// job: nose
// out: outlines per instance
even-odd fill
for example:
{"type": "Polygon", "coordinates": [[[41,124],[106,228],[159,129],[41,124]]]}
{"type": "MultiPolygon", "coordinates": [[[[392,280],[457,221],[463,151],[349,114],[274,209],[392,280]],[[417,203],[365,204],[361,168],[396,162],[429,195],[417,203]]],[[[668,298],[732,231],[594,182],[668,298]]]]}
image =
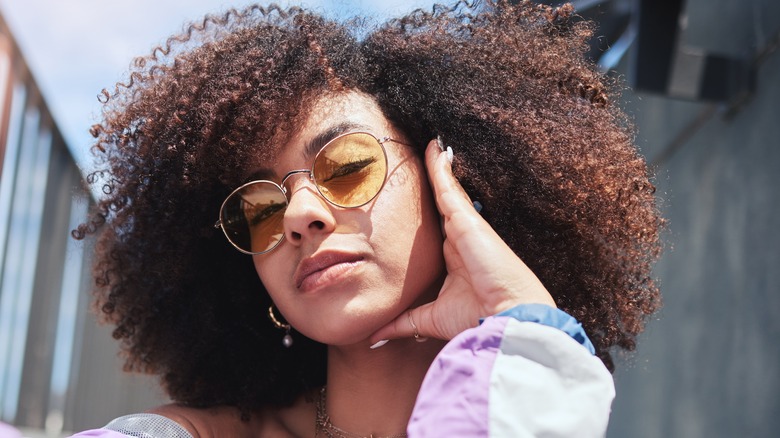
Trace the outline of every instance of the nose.
{"type": "Polygon", "coordinates": [[[312,181],[305,177],[296,178],[289,184],[288,203],[284,216],[284,225],[285,239],[290,243],[297,246],[301,245],[304,239],[313,239],[319,234],[327,234],[333,231],[336,225],[332,210],[332,206],[320,195],[312,181]]]}

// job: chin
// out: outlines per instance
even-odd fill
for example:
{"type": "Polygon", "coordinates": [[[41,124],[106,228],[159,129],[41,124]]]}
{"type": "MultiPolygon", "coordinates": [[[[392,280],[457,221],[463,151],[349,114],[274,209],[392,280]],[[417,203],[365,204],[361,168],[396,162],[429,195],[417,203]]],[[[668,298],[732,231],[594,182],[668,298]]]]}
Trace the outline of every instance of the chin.
{"type": "Polygon", "coordinates": [[[319,309],[319,315],[316,321],[309,319],[306,323],[295,327],[300,327],[300,333],[320,343],[336,346],[345,346],[368,342],[368,338],[374,333],[402,313],[406,308],[399,304],[382,309],[381,305],[377,303],[364,303],[359,305],[353,301],[335,311],[323,312],[324,309],[319,309]]]}

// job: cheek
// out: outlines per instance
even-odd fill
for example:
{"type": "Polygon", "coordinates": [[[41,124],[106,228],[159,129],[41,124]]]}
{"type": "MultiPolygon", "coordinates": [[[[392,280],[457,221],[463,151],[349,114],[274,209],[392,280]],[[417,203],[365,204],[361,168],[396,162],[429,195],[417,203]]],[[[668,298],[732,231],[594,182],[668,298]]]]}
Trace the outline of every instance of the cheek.
{"type": "Polygon", "coordinates": [[[435,203],[434,197],[427,180],[427,175],[423,173],[418,187],[418,206],[419,226],[415,243],[425,255],[425,259],[420,262],[429,266],[436,271],[443,271],[444,267],[443,252],[443,236],[441,230],[441,218],[435,203]]]}
{"type": "Polygon", "coordinates": [[[384,238],[377,250],[389,253],[388,258],[397,262],[398,268],[403,270],[406,277],[406,283],[414,282],[415,277],[419,277],[423,283],[432,281],[433,277],[440,275],[443,269],[442,238],[439,217],[423,166],[419,159],[414,158],[409,160],[407,165],[392,174],[387,183],[388,196],[381,200],[388,204],[387,208],[381,208],[383,226],[379,226],[380,218],[375,218],[373,226],[384,238]]]}
{"type": "Polygon", "coordinates": [[[410,252],[409,269],[405,283],[404,292],[413,294],[415,303],[412,307],[434,300],[438,294],[443,279],[446,272],[443,253],[443,239],[440,216],[427,180],[427,176],[424,172],[419,174],[419,182],[417,186],[417,209],[418,225],[410,252]]]}
{"type": "Polygon", "coordinates": [[[283,274],[290,264],[281,263],[284,259],[282,256],[283,248],[276,248],[273,253],[262,255],[257,255],[253,256],[253,260],[256,271],[260,279],[271,298],[276,302],[275,298],[278,294],[277,292],[282,289],[282,279],[286,277],[283,274]]]}

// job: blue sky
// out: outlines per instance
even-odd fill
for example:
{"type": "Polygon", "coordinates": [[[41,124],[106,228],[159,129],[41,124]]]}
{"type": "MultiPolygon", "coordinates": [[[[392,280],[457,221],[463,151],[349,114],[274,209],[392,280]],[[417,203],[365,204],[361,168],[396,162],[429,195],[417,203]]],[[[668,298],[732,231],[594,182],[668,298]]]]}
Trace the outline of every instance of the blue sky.
{"type": "MultiPolygon", "coordinates": [[[[59,127],[80,165],[88,168],[90,139],[88,129],[97,119],[100,109],[96,96],[104,88],[109,88],[123,76],[134,56],[148,53],[151,48],[182,28],[183,23],[201,18],[206,13],[219,12],[229,7],[241,7],[255,2],[246,0],[225,1],[217,0],[0,0],[0,11],[11,29],[59,127]]],[[[277,0],[281,4],[294,4],[307,7],[330,16],[349,17],[359,15],[380,19],[401,14],[419,7],[430,8],[434,0],[306,0],[294,2],[277,0]]]]}
{"type": "MultiPolygon", "coordinates": [[[[229,7],[239,8],[254,2],[246,0],[124,0],[0,0],[0,12],[10,28],[60,130],[83,171],[87,174],[91,168],[89,127],[96,122],[101,108],[96,97],[102,88],[110,88],[123,77],[134,56],[147,54],[170,35],[181,30],[184,23],[199,19],[207,13],[220,12],[229,7]]],[[[364,16],[380,20],[421,7],[430,8],[433,0],[304,0],[293,4],[304,6],[329,16],[341,17],[364,16]]],[[[52,389],[55,400],[49,409],[60,409],[68,381],[70,357],[73,346],[75,305],[80,301],[72,297],[63,301],[67,307],[62,309],[58,324],[52,389]]],[[[7,406],[4,414],[13,417],[19,390],[21,371],[12,367],[21,365],[21,360],[10,364],[6,391],[0,391],[0,405],[7,406]]],[[[71,228],[81,221],[86,211],[74,210],[71,228]]],[[[15,332],[23,333],[28,320],[17,318],[15,332]]],[[[21,278],[33,279],[31,274],[12,278],[10,284],[21,278]]],[[[73,265],[66,272],[81,272],[81,267],[73,265]]],[[[80,263],[80,258],[69,258],[68,263],[80,263]]],[[[78,293],[78,287],[70,287],[67,293],[78,293]]],[[[32,290],[30,285],[19,285],[20,289],[32,290]]],[[[24,345],[18,342],[10,344],[7,339],[2,345],[24,345]]],[[[69,285],[79,279],[62,280],[69,285]]],[[[5,310],[14,311],[13,307],[5,306],[5,310]]],[[[292,3],[279,0],[282,5],[292,3]]]]}

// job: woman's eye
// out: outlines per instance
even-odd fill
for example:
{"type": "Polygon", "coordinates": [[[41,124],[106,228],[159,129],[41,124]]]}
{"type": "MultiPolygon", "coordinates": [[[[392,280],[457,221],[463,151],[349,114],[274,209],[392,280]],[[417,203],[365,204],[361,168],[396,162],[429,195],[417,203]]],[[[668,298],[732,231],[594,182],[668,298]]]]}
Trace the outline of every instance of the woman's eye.
{"type": "Polygon", "coordinates": [[[247,220],[250,226],[255,226],[264,221],[278,212],[285,208],[285,204],[281,203],[275,203],[262,206],[253,206],[247,209],[246,213],[247,220]]]}
{"type": "Polygon", "coordinates": [[[365,159],[364,159],[347,163],[344,164],[335,169],[331,175],[323,180],[323,182],[327,182],[334,179],[342,177],[359,172],[370,165],[377,161],[375,157],[370,157],[365,159]]]}

